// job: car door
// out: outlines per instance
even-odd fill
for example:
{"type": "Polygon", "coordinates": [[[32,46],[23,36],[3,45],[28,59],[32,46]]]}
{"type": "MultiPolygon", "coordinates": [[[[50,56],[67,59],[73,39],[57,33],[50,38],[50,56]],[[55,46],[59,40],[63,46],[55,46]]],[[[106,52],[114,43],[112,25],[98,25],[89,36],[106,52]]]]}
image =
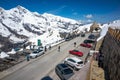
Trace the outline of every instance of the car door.
{"type": "Polygon", "coordinates": [[[69,59],[67,60],[69,65],[73,67],[75,63],[76,62],[72,59],[69,59]]]}

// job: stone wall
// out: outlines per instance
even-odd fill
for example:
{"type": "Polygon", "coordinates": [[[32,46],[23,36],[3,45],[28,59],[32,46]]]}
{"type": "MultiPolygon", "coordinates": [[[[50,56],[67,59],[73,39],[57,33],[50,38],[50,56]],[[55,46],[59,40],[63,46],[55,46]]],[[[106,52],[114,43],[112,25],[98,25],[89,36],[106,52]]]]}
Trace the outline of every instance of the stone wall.
{"type": "Polygon", "coordinates": [[[103,53],[104,57],[104,66],[103,67],[105,71],[105,76],[106,80],[120,80],[120,30],[119,29],[115,29],[109,28],[107,33],[104,39],[100,49],[100,52],[103,53]]]}

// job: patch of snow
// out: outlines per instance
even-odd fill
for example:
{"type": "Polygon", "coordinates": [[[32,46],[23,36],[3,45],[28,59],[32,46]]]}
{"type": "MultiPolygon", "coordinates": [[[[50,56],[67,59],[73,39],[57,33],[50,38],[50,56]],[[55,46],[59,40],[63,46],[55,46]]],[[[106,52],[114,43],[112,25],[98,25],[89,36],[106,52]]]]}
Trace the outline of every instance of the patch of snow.
{"type": "Polygon", "coordinates": [[[103,38],[106,34],[108,30],[109,26],[110,27],[114,29],[120,29],[120,20],[115,20],[117,21],[113,21],[113,22],[109,24],[105,24],[101,26],[102,32],[101,30],[100,37],[96,40],[98,41],[103,38]]]}
{"type": "Polygon", "coordinates": [[[9,56],[7,53],[3,52],[0,53],[0,58],[10,57],[9,56]]]}
{"type": "Polygon", "coordinates": [[[11,42],[16,43],[20,42],[24,42],[25,40],[26,39],[21,39],[16,37],[14,35],[10,36],[10,38],[11,42]]]}
{"type": "Polygon", "coordinates": [[[13,48],[11,51],[6,54],[16,54],[16,52],[13,48]]]}

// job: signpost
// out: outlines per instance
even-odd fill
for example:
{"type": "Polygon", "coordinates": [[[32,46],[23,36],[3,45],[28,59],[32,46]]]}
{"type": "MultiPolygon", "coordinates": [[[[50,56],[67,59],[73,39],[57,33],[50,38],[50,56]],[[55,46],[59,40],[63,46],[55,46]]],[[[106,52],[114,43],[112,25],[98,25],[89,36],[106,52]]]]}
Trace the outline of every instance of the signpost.
{"type": "Polygon", "coordinates": [[[38,46],[41,46],[41,41],[42,40],[38,39],[38,46]]]}

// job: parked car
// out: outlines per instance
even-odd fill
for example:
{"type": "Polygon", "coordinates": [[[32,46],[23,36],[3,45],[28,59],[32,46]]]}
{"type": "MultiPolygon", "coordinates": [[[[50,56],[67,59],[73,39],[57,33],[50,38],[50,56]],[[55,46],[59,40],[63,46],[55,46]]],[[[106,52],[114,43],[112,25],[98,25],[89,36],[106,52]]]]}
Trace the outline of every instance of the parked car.
{"type": "Polygon", "coordinates": [[[90,48],[92,47],[92,45],[87,43],[81,43],[80,46],[90,48]]]}
{"type": "Polygon", "coordinates": [[[72,69],[70,68],[69,67],[69,66],[63,63],[60,64],[59,64],[55,67],[55,71],[58,76],[59,76],[61,80],[68,80],[73,74],[74,76],[74,73],[72,69]]]}
{"type": "Polygon", "coordinates": [[[82,57],[83,56],[83,52],[81,52],[77,50],[69,50],[69,53],[75,55],[82,57]]]}
{"type": "Polygon", "coordinates": [[[84,65],[82,60],[76,57],[69,57],[65,59],[64,62],[64,63],[69,65],[75,69],[76,70],[77,70],[81,69],[84,65]]]}
{"type": "Polygon", "coordinates": [[[91,34],[87,37],[90,39],[95,39],[96,38],[95,35],[91,34]]]}
{"type": "Polygon", "coordinates": [[[92,40],[87,39],[89,40],[84,40],[84,43],[94,43],[96,41],[92,40]]]}
{"type": "Polygon", "coordinates": [[[40,51],[36,50],[34,51],[30,54],[30,58],[36,58],[41,55],[45,53],[44,52],[43,50],[38,50],[40,51]]]}
{"type": "Polygon", "coordinates": [[[82,32],[81,37],[85,37],[85,33],[83,33],[82,32]]]}

